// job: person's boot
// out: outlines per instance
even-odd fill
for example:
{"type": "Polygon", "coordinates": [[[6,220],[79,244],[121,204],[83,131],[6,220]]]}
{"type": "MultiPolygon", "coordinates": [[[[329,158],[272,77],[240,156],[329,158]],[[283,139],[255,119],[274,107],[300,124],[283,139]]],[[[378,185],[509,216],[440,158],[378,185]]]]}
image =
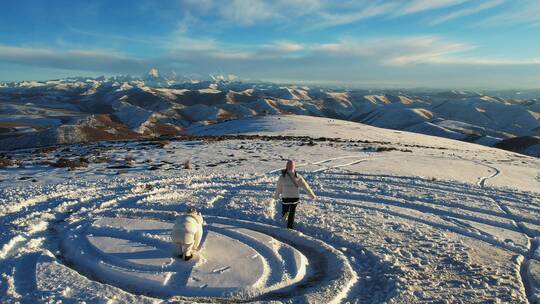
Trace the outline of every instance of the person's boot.
{"type": "Polygon", "coordinates": [[[193,255],[189,255],[188,257],[187,254],[184,258],[185,261],[188,261],[193,258],[193,255]]]}

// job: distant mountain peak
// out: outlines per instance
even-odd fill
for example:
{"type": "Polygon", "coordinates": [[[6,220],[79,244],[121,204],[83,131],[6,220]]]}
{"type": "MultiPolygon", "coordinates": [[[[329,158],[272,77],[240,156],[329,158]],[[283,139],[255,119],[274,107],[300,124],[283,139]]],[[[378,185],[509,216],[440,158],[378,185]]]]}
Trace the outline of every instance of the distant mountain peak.
{"type": "Polygon", "coordinates": [[[144,81],[146,85],[156,87],[168,87],[172,81],[171,81],[163,76],[161,76],[157,68],[151,68],[147,74],[143,77],[143,81],[144,81]]]}
{"type": "Polygon", "coordinates": [[[238,78],[236,75],[232,74],[225,75],[223,74],[210,74],[209,76],[213,82],[231,82],[239,79],[238,78]]]}
{"type": "Polygon", "coordinates": [[[148,73],[147,76],[154,78],[159,78],[160,76],[159,72],[157,68],[151,68],[148,73]]]}

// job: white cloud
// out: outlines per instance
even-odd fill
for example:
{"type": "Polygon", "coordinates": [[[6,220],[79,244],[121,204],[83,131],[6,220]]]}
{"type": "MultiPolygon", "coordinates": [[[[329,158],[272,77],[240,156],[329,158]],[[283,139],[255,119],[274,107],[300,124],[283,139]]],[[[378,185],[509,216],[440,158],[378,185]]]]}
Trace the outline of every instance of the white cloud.
{"type": "MultiPolygon", "coordinates": [[[[435,64],[449,64],[453,62],[461,64],[480,64],[485,65],[489,62],[494,65],[501,61],[487,59],[483,61],[454,56],[462,54],[475,48],[474,45],[457,42],[447,41],[436,36],[414,36],[412,37],[390,37],[371,39],[345,39],[335,42],[325,43],[302,44],[289,41],[280,41],[268,44],[256,45],[238,45],[214,43],[209,48],[196,50],[190,49],[176,49],[171,51],[172,58],[182,61],[215,61],[247,62],[260,63],[265,61],[282,60],[303,60],[324,62],[333,60],[337,58],[349,58],[349,60],[356,60],[353,58],[361,58],[380,65],[399,67],[426,63],[435,64]]],[[[500,64],[511,64],[511,60],[500,64]]]]}
{"type": "Polygon", "coordinates": [[[443,57],[432,57],[425,60],[422,62],[425,63],[443,65],[463,65],[486,66],[519,66],[540,65],[540,58],[516,59],[507,59],[489,58],[491,59],[477,58],[464,57],[462,58],[458,57],[454,58],[450,57],[445,58],[443,57]]]}
{"type": "Polygon", "coordinates": [[[206,0],[199,4],[193,0],[182,0],[186,13],[195,15],[200,14],[208,16],[215,16],[222,21],[234,26],[250,26],[263,23],[282,24],[289,25],[293,24],[312,29],[342,25],[352,23],[379,16],[397,17],[432,10],[452,7],[473,0],[413,0],[409,1],[397,0],[382,0],[368,1],[364,0],[352,1],[316,0],[234,0],[227,1],[206,0]]]}
{"type": "MultiPolygon", "coordinates": [[[[288,41],[278,41],[273,43],[257,45],[247,45],[215,42],[210,44],[204,45],[205,47],[196,49],[192,48],[173,48],[168,51],[173,58],[183,58],[187,60],[192,57],[222,60],[244,61],[251,60],[265,60],[289,57],[291,55],[305,50],[306,46],[302,44],[288,41]]],[[[189,38],[181,38],[187,41],[189,41],[189,38]]]]}
{"type": "Polygon", "coordinates": [[[506,26],[510,24],[526,24],[532,27],[540,23],[540,2],[536,0],[532,1],[524,1],[517,4],[512,8],[505,11],[501,13],[496,14],[487,18],[478,24],[488,26],[506,26]]]}
{"type": "Polygon", "coordinates": [[[277,10],[266,2],[261,0],[233,0],[232,2],[222,6],[220,12],[223,17],[238,24],[247,25],[251,25],[260,21],[279,17],[279,14],[277,10]]]}
{"type": "Polygon", "coordinates": [[[188,50],[201,51],[212,50],[218,48],[217,43],[214,39],[208,38],[194,38],[184,35],[178,35],[173,37],[166,43],[165,47],[171,50],[188,50]]]}
{"type": "Polygon", "coordinates": [[[144,66],[143,60],[135,59],[116,53],[109,51],[70,50],[63,51],[39,48],[29,48],[0,45],[0,61],[38,67],[47,67],[71,70],[98,71],[122,73],[123,72],[131,72],[136,71],[144,66]]]}
{"type": "Polygon", "coordinates": [[[323,0],[231,0],[227,1],[215,0],[205,0],[200,3],[195,0],[182,0],[185,10],[190,13],[198,13],[208,15],[215,15],[227,22],[233,23],[233,25],[248,26],[264,22],[281,22],[286,21],[290,18],[309,14],[317,11],[323,7],[323,0]]]}
{"type": "Polygon", "coordinates": [[[320,16],[321,20],[319,20],[312,25],[311,28],[320,28],[348,24],[356,22],[378,16],[385,15],[391,12],[396,10],[398,7],[398,3],[392,2],[385,2],[381,3],[377,3],[369,5],[364,7],[358,8],[353,12],[346,12],[334,13],[320,12],[320,16]]]}
{"type": "Polygon", "coordinates": [[[307,69],[326,69],[337,71],[354,67],[360,70],[365,66],[397,70],[406,70],[413,67],[427,64],[447,67],[452,66],[515,66],[540,65],[540,58],[477,58],[467,54],[478,46],[460,42],[449,41],[437,36],[387,37],[372,39],[358,39],[350,38],[328,43],[299,43],[292,41],[276,41],[271,43],[255,45],[229,44],[214,40],[208,42],[183,35],[179,40],[180,44],[171,44],[171,48],[151,59],[136,58],[109,51],[92,51],[76,49],[64,51],[41,48],[29,48],[0,45],[0,62],[14,63],[28,66],[83,71],[96,71],[112,73],[125,73],[138,74],[154,66],[166,70],[177,69],[182,73],[197,73],[202,74],[219,70],[223,70],[234,73],[257,72],[280,74],[282,70],[302,74],[307,69]]]}
{"type": "Polygon", "coordinates": [[[401,11],[396,14],[398,15],[405,15],[417,13],[425,11],[455,6],[471,0],[413,0],[408,2],[408,4],[403,7],[401,11]]]}
{"type": "Polygon", "coordinates": [[[280,41],[282,42],[278,42],[275,44],[275,48],[277,51],[286,52],[293,52],[300,51],[304,49],[304,45],[298,43],[286,41],[280,41]]]}
{"type": "Polygon", "coordinates": [[[507,0],[491,0],[480,4],[476,6],[465,8],[461,10],[455,11],[435,19],[430,23],[433,25],[438,24],[462,17],[471,15],[493,8],[503,4],[507,0]]]}
{"type": "Polygon", "coordinates": [[[446,41],[434,36],[416,36],[414,37],[400,38],[392,37],[375,39],[359,40],[349,39],[334,43],[317,45],[313,48],[320,53],[335,56],[339,56],[368,57],[386,65],[398,65],[413,64],[420,61],[423,58],[427,58],[462,52],[473,49],[475,47],[467,44],[446,41]]]}

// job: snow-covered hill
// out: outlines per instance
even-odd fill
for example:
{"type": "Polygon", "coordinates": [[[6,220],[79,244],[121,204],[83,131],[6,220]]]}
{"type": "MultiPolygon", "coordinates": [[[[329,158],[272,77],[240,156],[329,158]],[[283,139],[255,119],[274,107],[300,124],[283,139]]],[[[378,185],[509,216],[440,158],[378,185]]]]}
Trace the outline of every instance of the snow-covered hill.
{"type": "Polygon", "coordinates": [[[148,74],[140,78],[128,76],[105,78],[78,78],[39,82],[27,82],[11,83],[0,86],[0,144],[4,150],[59,143],[73,143],[100,140],[142,138],[181,134],[183,129],[196,125],[212,124],[219,121],[259,115],[278,114],[294,114],[315,116],[359,122],[375,126],[432,135],[492,146],[497,145],[506,149],[530,155],[539,156],[536,141],[540,136],[540,111],[536,94],[517,92],[513,95],[508,92],[493,93],[504,97],[484,93],[449,91],[352,90],[298,86],[286,86],[267,83],[246,83],[215,76],[211,80],[195,81],[177,76],[164,76],[153,68],[148,74]],[[531,141],[520,141],[521,145],[512,145],[513,141],[501,142],[515,137],[529,137],[531,141]]]}
{"type": "Polygon", "coordinates": [[[164,141],[106,142],[10,152],[1,157],[4,168],[0,169],[0,296],[1,303],[29,302],[98,303],[112,301],[119,303],[208,302],[381,303],[534,303],[540,300],[540,159],[479,145],[407,132],[389,130],[341,120],[292,115],[247,118],[206,126],[195,126],[187,129],[193,136],[164,141]],[[277,215],[279,208],[271,200],[276,180],[286,159],[296,159],[299,169],[318,197],[314,202],[303,196],[297,210],[297,231],[291,231],[282,227],[277,215]],[[173,257],[169,237],[172,221],[188,206],[196,206],[205,217],[205,236],[201,250],[195,259],[185,262],[173,257]],[[192,168],[186,169],[188,159],[192,168]]]}

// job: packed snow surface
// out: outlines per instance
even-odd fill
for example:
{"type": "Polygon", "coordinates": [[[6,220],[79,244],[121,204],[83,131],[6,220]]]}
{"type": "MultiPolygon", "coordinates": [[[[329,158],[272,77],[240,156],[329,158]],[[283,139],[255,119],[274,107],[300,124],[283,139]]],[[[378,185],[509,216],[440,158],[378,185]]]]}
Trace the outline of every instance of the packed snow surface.
{"type": "Polygon", "coordinates": [[[230,135],[165,142],[140,141],[64,146],[43,150],[15,151],[8,156],[23,163],[0,170],[0,303],[22,303],[148,303],[237,301],[307,303],[538,303],[540,296],[540,161],[534,158],[482,146],[405,132],[395,131],[331,119],[295,116],[267,116],[188,129],[195,135],[230,135]],[[313,202],[303,196],[297,209],[296,230],[286,230],[278,219],[279,205],[271,201],[276,179],[286,159],[296,159],[299,169],[318,197],[313,202]],[[169,237],[173,222],[189,206],[197,207],[205,218],[203,244],[195,258],[186,262],[174,256],[169,237]],[[48,164],[61,158],[78,159],[89,159],[87,166],[77,169],[55,168],[48,164]],[[191,169],[185,169],[186,160],[191,160],[191,169]]]}

